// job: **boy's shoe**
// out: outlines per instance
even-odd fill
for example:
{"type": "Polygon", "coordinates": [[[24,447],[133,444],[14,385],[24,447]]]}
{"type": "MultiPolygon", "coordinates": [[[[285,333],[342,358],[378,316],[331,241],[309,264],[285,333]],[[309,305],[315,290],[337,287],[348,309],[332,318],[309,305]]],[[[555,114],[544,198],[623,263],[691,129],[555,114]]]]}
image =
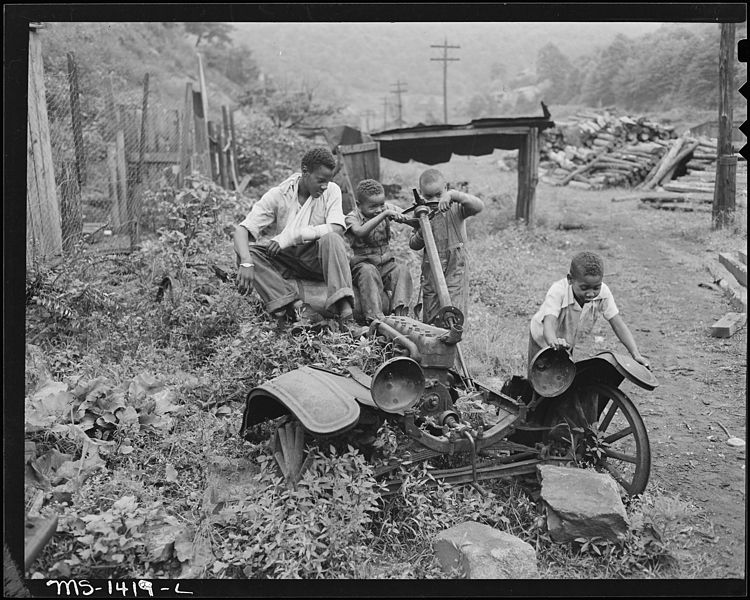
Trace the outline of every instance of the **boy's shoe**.
{"type": "Polygon", "coordinates": [[[394,316],[408,316],[409,311],[407,306],[402,305],[397,307],[393,310],[393,312],[394,316]]]}

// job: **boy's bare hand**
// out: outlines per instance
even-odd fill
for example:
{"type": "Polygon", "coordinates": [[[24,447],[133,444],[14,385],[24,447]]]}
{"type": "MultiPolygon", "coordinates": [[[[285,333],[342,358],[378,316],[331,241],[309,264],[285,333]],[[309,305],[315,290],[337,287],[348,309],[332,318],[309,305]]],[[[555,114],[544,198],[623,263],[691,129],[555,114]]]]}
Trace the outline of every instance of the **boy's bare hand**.
{"type": "Polygon", "coordinates": [[[441,195],[439,200],[438,207],[438,212],[446,212],[450,207],[452,201],[452,197],[450,191],[444,190],[441,195]]]}
{"type": "Polygon", "coordinates": [[[641,355],[640,353],[636,353],[633,357],[637,362],[641,364],[648,369],[651,370],[650,364],[649,363],[646,358],[641,355]]]}
{"type": "Polygon", "coordinates": [[[254,267],[240,267],[238,269],[237,286],[240,293],[245,294],[249,293],[252,288],[254,277],[254,267]]]}
{"type": "Polygon", "coordinates": [[[550,347],[554,350],[567,349],[571,348],[568,343],[564,338],[558,338],[551,343],[550,342],[550,347]]]}
{"type": "Polygon", "coordinates": [[[388,218],[398,223],[405,223],[408,221],[408,217],[405,216],[398,212],[391,210],[387,212],[391,213],[390,214],[388,218]]]}
{"type": "Polygon", "coordinates": [[[271,257],[275,257],[281,250],[281,248],[277,241],[271,240],[268,244],[266,248],[267,252],[271,257]]]}

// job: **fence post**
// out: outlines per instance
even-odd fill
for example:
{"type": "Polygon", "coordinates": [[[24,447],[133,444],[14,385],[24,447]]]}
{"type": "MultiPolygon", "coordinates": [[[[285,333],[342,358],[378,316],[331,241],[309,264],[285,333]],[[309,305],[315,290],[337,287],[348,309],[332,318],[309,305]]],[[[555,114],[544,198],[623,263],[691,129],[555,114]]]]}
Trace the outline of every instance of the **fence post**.
{"type": "Polygon", "coordinates": [[[149,75],[147,72],[144,77],[143,88],[143,98],[141,116],[138,160],[136,168],[136,178],[137,188],[131,196],[131,204],[129,212],[130,230],[130,240],[131,250],[135,250],[140,238],[140,222],[142,199],[144,189],[143,180],[143,168],[146,146],[146,131],[148,120],[148,103],[149,81],[149,75]]]}
{"type": "Polygon", "coordinates": [[[221,106],[222,113],[223,131],[221,152],[222,160],[224,165],[225,181],[224,187],[228,188],[230,183],[233,179],[231,176],[232,165],[231,154],[231,139],[228,112],[226,106],[221,106]]]}
{"type": "Polygon", "coordinates": [[[80,105],[80,100],[77,65],[75,61],[73,53],[67,52],[67,63],[70,93],[70,100],[71,118],[76,160],[76,169],[78,186],[81,188],[85,185],[87,177],[84,145],[82,131],[82,121],[80,105]]]}
{"type": "Polygon", "coordinates": [[[180,160],[178,182],[178,186],[183,186],[186,180],[191,174],[193,169],[194,139],[193,133],[194,129],[193,102],[193,96],[192,83],[188,82],[186,88],[185,104],[181,122],[180,151],[180,160]]]}
{"type": "Polygon", "coordinates": [[[223,188],[227,188],[226,154],[224,150],[224,137],[222,131],[222,127],[218,124],[216,124],[215,129],[217,144],[217,152],[219,171],[219,183],[223,188]]]}
{"type": "Polygon", "coordinates": [[[237,168],[237,150],[235,129],[234,122],[234,111],[229,111],[230,149],[230,166],[233,184],[236,191],[239,187],[237,168]]]}
{"type": "Polygon", "coordinates": [[[60,212],[58,204],[51,148],[44,81],[41,45],[36,29],[33,25],[29,31],[27,142],[27,260],[34,258],[39,250],[42,259],[62,254],[62,238],[60,212]]]}
{"type": "Polygon", "coordinates": [[[60,188],[61,196],[60,203],[63,238],[62,244],[64,253],[72,251],[83,230],[83,225],[80,188],[78,184],[78,170],[69,161],[64,161],[62,168],[62,175],[60,188]]]}

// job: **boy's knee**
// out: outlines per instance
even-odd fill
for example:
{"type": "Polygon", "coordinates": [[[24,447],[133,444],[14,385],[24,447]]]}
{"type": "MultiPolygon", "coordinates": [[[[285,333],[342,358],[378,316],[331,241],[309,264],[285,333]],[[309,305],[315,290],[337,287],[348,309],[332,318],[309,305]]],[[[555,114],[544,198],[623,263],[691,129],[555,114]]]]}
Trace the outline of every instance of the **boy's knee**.
{"type": "Polygon", "coordinates": [[[352,269],[353,275],[359,280],[363,278],[371,280],[380,279],[380,274],[376,266],[372,264],[368,263],[361,263],[352,269]]]}

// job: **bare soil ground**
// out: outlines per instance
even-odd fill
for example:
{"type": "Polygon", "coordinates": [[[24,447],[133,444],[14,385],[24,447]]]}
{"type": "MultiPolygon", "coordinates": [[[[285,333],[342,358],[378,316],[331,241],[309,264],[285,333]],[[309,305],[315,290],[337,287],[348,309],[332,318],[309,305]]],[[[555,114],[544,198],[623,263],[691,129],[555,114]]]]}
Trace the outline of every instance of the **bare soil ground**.
{"type": "MultiPolygon", "coordinates": [[[[746,450],[726,445],[727,436],[719,425],[723,424],[734,437],[746,438],[746,360],[747,330],[745,326],[728,340],[711,337],[710,326],[733,308],[723,293],[698,285],[712,282],[704,261],[718,261],[718,252],[747,248],[746,209],[747,181],[737,181],[739,208],[737,224],[728,230],[712,233],[710,213],[683,213],[640,208],[637,200],[612,203],[611,199],[632,190],[583,191],[540,184],[537,190],[537,227],[535,235],[509,225],[515,200],[516,173],[498,173],[494,157],[456,158],[442,168],[450,181],[470,181],[470,191],[490,199],[484,218],[470,225],[474,285],[484,279],[499,281],[495,300],[490,292],[473,290],[466,347],[474,373],[481,379],[501,378],[524,371],[528,320],[552,282],[564,276],[573,253],[587,248],[605,257],[605,280],[612,289],[618,306],[661,385],[651,393],[626,382],[622,388],[636,403],[648,429],[652,454],[651,489],[661,488],[696,507],[701,518],[692,525],[685,551],[696,562],[695,578],[741,578],[745,576],[746,450]],[[582,227],[564,230],[561,225],[582,227]]],[[[598,324],[594,339],[575,350],[579,356],[606,349],[627,353],[606,324],[598,324]]],[[[418,165],[388,165],[385,171],[406,182],[416,180],[418,165]]]]}

